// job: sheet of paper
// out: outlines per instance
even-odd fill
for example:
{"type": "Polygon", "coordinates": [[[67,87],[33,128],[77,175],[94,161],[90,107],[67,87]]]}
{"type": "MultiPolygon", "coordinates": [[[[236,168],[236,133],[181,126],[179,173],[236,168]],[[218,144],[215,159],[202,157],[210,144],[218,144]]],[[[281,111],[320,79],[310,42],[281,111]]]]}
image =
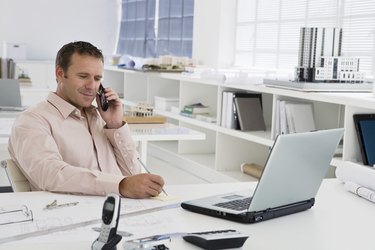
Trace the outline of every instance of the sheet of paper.
{"type": "MultiPolygon", "coordinates": [[[[5,225],[0,225],[0,243],[36,236],[58,231],[73,229],[77,227],[94,224],[101,222],[101,216],[102,208],[105,197],[93,196],[67,195],[43,192],[26,192],[18,195],[16,202],[11,198],[1,201],[0,206],[13,205],[25,205],[33,212],[33,222],[28,222],[5,225]],[[46,211],[45,206],[55,200],[60,204],[79,201],[78,205],[47,210],[46,211]],[[19,201],[24,203],[20,204],[19,201]]],[[[179,201],[165,201],[149,199],[131,199],[121,198],[121,216],[130,217],[155,209],[167,207],[179,201]]],[[[12,197],[10,193],[9,197],[12,197]]]]}

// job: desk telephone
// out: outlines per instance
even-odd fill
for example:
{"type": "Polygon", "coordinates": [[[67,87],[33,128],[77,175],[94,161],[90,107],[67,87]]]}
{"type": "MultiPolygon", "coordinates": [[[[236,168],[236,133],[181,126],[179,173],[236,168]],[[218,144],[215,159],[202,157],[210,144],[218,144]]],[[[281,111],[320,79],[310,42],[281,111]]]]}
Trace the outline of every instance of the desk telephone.
{"type": "Polygon", "coordinates": [[[93,242],[91,249],[94,250],[115,250],[117,244],[121,241],[122,237],[117,234],[117,230],[120,214],[120,207],[121,199],[117,194],[111,193],[107,195],[107,196],[103,206],[102,215],[102,224],[99,237],[93,242]]]}

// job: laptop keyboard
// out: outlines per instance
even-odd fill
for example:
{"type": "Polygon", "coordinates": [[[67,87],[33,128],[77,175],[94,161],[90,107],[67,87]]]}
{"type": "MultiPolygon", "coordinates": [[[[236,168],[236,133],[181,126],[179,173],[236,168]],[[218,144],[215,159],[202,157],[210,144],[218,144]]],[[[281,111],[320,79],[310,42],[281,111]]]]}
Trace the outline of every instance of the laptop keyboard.
{"type": "Polygon", "coordinates": [[[249,207],[252,197],[247,197],[247,198],[225,202],[214,204],[214,206],[220,207],[228,209],[230,209],[238,211],[249,209],[247,208],[249,207]]]}

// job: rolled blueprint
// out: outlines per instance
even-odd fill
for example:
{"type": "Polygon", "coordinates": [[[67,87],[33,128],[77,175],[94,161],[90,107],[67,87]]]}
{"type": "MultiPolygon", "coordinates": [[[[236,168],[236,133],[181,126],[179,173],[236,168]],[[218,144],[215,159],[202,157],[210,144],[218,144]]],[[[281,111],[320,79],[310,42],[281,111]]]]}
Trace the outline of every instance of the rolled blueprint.
{"type": "Polygon", "coordinates": [[[375,203],[375,193],[374,191],[367,188],[361,186],[355,183],[348,181],[345,184],[345,188],[351,192],[358,195],[359,196],[368,200],[375,203]]]}
{"type": "Polygon", "coordinates": [[[349,181],[358,184],[358,185],[375,191],[375,169],[372,167],[370,167],[358,164],[352,162],[345,161],[343,164],[336,168],[336,176],[340,181],[345,182],[349,181]]]}

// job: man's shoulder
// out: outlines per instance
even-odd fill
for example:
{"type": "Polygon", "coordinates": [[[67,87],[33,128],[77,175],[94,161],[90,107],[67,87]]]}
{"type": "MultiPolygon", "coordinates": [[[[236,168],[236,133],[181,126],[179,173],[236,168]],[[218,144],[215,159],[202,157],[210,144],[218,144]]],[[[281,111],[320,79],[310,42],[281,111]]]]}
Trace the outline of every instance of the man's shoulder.
{"type": "Polygon", "coordinates": [[[43,118],[48,120],[59,115],[59,112],[46,100],[40,102],[29,107],[19,115],[18,119],[34,119],[43,118]]]}

